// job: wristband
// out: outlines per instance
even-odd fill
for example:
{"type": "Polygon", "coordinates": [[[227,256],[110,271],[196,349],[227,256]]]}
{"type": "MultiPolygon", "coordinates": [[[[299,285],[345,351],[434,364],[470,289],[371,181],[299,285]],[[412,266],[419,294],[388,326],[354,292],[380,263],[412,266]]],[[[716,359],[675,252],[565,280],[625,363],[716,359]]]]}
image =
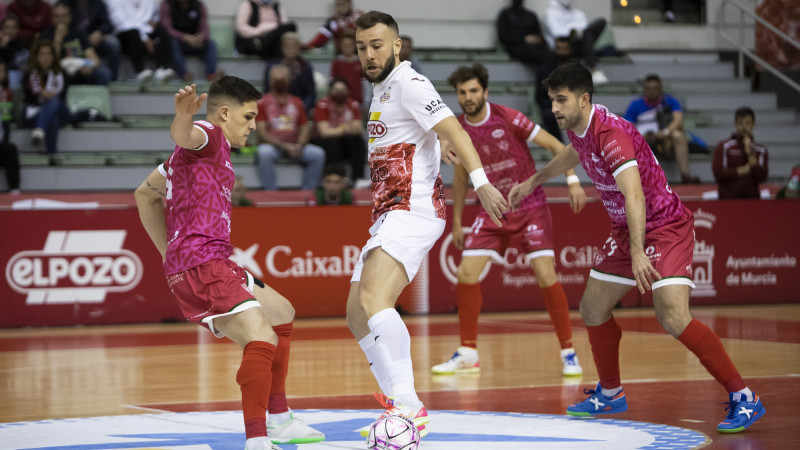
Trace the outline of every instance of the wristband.
{"type": "Polygon", "coordinates": [[[483,168],[478,168],[480,169],[476,169],[469,173],[469,176],[472,182],[475,191],[477,191],[479,187],[489,183],[488,179],[483,168]]]}
{"type": "Polygon", "coordinates": [[[566,177],[566,181],[568,185],[569,184],[580,183],[580,180],[578,176],[576,175],[570,175],[566,177]]]}

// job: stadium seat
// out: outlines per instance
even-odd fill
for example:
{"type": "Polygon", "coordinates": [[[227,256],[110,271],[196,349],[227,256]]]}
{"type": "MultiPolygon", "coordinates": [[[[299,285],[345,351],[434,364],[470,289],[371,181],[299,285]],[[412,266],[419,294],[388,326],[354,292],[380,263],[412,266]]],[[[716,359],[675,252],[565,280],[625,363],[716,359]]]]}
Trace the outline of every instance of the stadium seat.
{"type": "Polygon", "coordinates": [[[218,56],[221,58],[229,58],[235,56],[237,52],[236,53],[234,42],[234,31],[232,21],[213,21],[213,20],[209,22],[209,30],[210,36],[215,42],[217,46],[218,56]]]}
{"type": "Polygon", "coordinates": [[[113,118],[111,107],[110,91],[107,86],[85,85],[70,85],[67,91],[67,107],[73,112],[92,108],[97,109],[99,113],[109,120],[113,118]]]}

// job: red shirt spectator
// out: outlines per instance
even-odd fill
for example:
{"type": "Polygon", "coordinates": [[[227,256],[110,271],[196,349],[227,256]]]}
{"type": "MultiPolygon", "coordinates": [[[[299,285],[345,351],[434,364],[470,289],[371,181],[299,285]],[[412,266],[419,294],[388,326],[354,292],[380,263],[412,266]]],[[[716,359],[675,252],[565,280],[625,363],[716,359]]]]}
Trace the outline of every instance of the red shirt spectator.
{"type": "Polygon", "coordinates": [[[51,5],[43,0],[15,0],[7,6],[6,14],[13,14],[20,18],[20,27],[18,37],[29,42],[34,40],[36,35],[51,25],[51,5]]]}
{"type": "Polygon", "coordinates": [[[284,142],[297,143],[298,131],[300,127],[308,122],[304,106],[302,100],[295,96],[288,94],[286,103],[279,103],[272,93],[267,93],[258,103],[258,114],[256,118],[256,122],[267,122],[267,130],[270,134],[284,142]]]}
{"type": "Polygon", "coordinates": [[[329,95],[318,102],[314,110],[314,119],[315,123],[326,121],[331,128],[335,128],[344,125],[349,126],[353,120],[361,120],[361,115],[360,106],[358,102],[351,98],[346,99],[343,104],[337,104],[329,95]]]}
{"type": "Polygon", "coordinates": [[[363,13],[361,10],[352,8],[352,4],[351,0],[335,0],[335,15],[331,16],[319,30],[317,34],[305,45],[308,48],[318,48],[323,46],[332,38],[334,41],[337,55],[340,51],[340,41],[342,37],[347,34],[355,34],[356,29],[355,22],[363,13]]]}
{"type": "Polygon", "coordinates": [[[330,75],[332,79],[339,78],[345,80],[349,90],[349,96],[360,104],[363,104],[363,93],[362,84],[363,72],[361,64],[356,51],[355,39],[352,35],[342,36],[341,43],[341,53],[332,61],[330,75]]]}

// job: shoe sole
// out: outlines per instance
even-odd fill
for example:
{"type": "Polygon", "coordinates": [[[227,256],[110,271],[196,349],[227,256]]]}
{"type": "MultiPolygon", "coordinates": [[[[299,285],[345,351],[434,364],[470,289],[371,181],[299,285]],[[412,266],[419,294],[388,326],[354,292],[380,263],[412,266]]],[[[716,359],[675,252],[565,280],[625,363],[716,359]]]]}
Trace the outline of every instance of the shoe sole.
{"type": "Polygon", "coordinates": [[[438,375],[453,375],[463,373],[480,373],[480,367],[471,367],[469,368],[457,369],[450,371],[438,371],[432,368],[432,373],[438,375]]]}
{"type": "Polygon", "coordinates": [[[744,425],[736,428],[728,429],[718,427],[717,429],[719,433],[728,434],[732,434],[741,432],[753,425],[753,424],[765,414],[766,410],[761,410],[759,415],[755,416],[755,418],[744,425]]]}
{"type": "MultiPolygon", "coordinates": [[[[426,425],[431,422],[429,417],[427,416],[423,417],[412,420],[417,427],[421,437],[427,436],[428,432],[426,425]],[[422,429],[418,428],[422,426],[422,429]]],[[[368,425],[368,426],[358,429],[359,434],[363,437],[368,437],[370,429],[372,424],[368,425]]]]}
{"type": "Polygon", "coordinates": [[[583,375],[583,373],[581,370],[580,372],[576,372],[572,373],[562,372],[562,376],[567,377],[579,377],[583,375]]]}
{"type": "Polygon", "coordinates": [[[316,438],[301,438],[285,440],[275,439],[269,439],[274,444],[303,444],[316,443],[324,441],[326,437],[316,438]]]}
{"type": "Polygon", "coordinates": [[[602,411],[593,413],[587,412],[583,412],[571,411],[567,410],[567,415],[575,417],[587,417],[606,414],[612,414],[624,412],[628,410],[627,404],[624,408],[618,408],[613,410],[607,411],[602,411]]]}

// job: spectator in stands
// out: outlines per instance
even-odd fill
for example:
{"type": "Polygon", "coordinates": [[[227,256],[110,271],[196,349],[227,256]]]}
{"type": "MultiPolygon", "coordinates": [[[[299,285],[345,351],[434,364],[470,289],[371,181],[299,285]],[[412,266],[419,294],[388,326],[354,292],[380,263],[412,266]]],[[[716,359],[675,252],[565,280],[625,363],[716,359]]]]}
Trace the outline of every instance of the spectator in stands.
{"type": "Polygon", "coordinates": [[[402,44],[399,56],[400,61],[411,61],[411,67],[416,71],[421,74],[423,73],[420,65],[419,60],[414,54],[413,40],[410,36],[406,35],[400,36],[402,44]]]}
{"type": "Polygon", "coordinates": [[[334,59],[331,64],[330,73],[331,78],[340,78],[346,81],[350,97],[360,104],[363,104],[363,70],[356,49],[355,37],[351,34],[343,35],[340,41],[340,52],[334,59]]]}
{"type": "Polygon", "coordinates": [[[304,44],[304,49],[319,48],[325,45],[330,39],[334,40],[336,54],[341,53],[341,38],[347,34],[355,35],[355,21],[364,13],[359,9],[354,9],[351,0],[335,0],[335,14],[328,19],[318,32],[308,43],[304,44]]]}
{"type": "Polygon", "coordinates": [[[296,25],[289,20],[286,14],[278,2],[273,0],[243,0],[238,7],[235,19],[235,47],[240,54],[255,55],[267,60],[281,57],[281,37],[285,32],[296,31],[296,25]]]}
{"type": "Polygon", "coordinates": [[[675,159],[681,171],[681,182],[695,184],[701,182],[698,178],[691,175],[688,159],[689,148],[688,143],[683,127],[683,114],[679,102],[671,96],[663,93],[662,85],[660,77],[654,73],[646,76],[644,83],[644,96],[631,102],[625,113],[625,119],[635,125],[640,134],[644,137],[656,155],[664,159],[675,159]]]}
{"type": "Polygon", "coordinates": [[[321,185],[314,190],[314,199],[311,203],[317,205],[348,205],[352,204],[352,193],[347,185],[347,179],[345,176],[345,167],[339,164],[329,164],[325,169],[323,176],[321,185]]]}
{"type": "Polygon", "coordinates": [[[205,67],[205,77],[208,82],[221,77],[222,73],[217,72],[217,48],[215,43],[210,37],[208,22],[207,8],[201,0],[167,0],[162,3],[160,14],[161,24],[169,34],[171,39],[173,63],[178,76],[188,82],[195,80],[194,74],[187,70],[184,55],[202,56],[205,67]]]}
{"type": "Polygon", "coordinates": [[[27,67],[30,54],[30,49],[26,42],[18,38],[19,20],[17,16],[10,14],[5,17],[0,24],[0,59],[5,63],[8,70],[9,86],[12,90],[19,88],[22,84],[23,72],[27,67]]]}
{"type": "Polygon", "coordinates": [[[70,8],[73,22],[72,26],[83,31],[88,34],[90,44],[97,54],[104,60],[111,71],[113,81],[118,79],[121,51],[121,44],[119,40],[114,34],[114,30],[104,0],[68,0],[65,2],[70,8]]]}
{"type": "Polygon", "coordinates": [[[42,31],[51,25],[51,4],[43,0],[14,0],[8,6],[6,10],[7,15],[13,14],[20,19],[20,24],[18,36],[30,46],[41,31],[42,31]]]}
{"type": "Polygon", "coordinates": [[[350,98],[347,83],[342,79],[334,79],[330,82],[328,95],[319,101],[314,110],[314,121],[316,126],[317,136],[313,142],[323,148],[326,154],[326,160],[330,163],[338,163],[349,160],[351,167],[351,177],[356,180],[364,178],[364,165],[366,161],[366,146],[363,136],[364,131],[359,104],[354,99],[350,98]]]}
{"type": "Polygon", "coordinates": [[[246,197],[247,188],[246,187],[243,176],[239,174],[235,175],[235,179],[231,195],[231,200],[232,206],[236,207],[241,206],[252,206],[252,201],[246,197]]]}
{"type": "Polygon", "coordinates": [[[606,25],[606,19],[598,18],[589,23],[584,12],[573,6],[573,0],[551,0],[545,14],[545,37],[551,48],[555,47],[556,38],[568,38],[571,46],[573,56],[582,57],[585,65],[591,70],[594,85],[608,83],[609,79],[597,66],[597,57],[594,49],[594,45],[606,25]]]}
{"type": "Polygon", "coordinates": [[[524,0],[512,0],[510,7],[501,10],[497,19],[497,28],[499,40],[510,56],[537,67],[546,66],[551,66],[553,55],[544,38],[542,28],[538,17],[536,13],[524,7],[524,0]]]}
{"type": "Polygon", "coordinates": [[[800,198],[800,164],[793,166],[789,179],[785,185],[776,193],[776,198],[783,199],[795,199],[800,198]]]}
{"type": "Polygon", "coordinates": [[[56,146],[58,131],[62,124],[70,123],[70,114],[62,97],[65,87],[65,81],[54,45],[50,40],[40,40],[32,51],[29,68],[24,78],[25,105],[23,125],[34,128],[31,134],[31,144],[37,146],[44,140],[47,153],[56,153],[56,146]]]}
{"type": "Polygon", "coordinates": [[[734,115],[736,130],[729,139],[720,141],[716,146],[713,157],[713,172],[718,185],[719,199],[760,198],[759,184],[765,180],[768,174],[768,153],[766,147],[754,141],[753,131],[755,124],[755,113],[750,107],[742,107],[737,109],[734,115]]]}
{"type": "Polygon", "coordinates": [[[83,30],[71,26],[71,12],[68,6],[63,2],[57,2],[52,9],[52,25],[41,33],[41,37],[52,41],[54,45],[68,84],[108,85],[112,76],[111,70],[107,66],[102,65],[94,49],[90,44],[88,36],[83,30]]]}
{"type": "Polygon", "coordinates": [[[158,0],[106,0],[109,16],[115,32],[121,43],[123,52],[129,56],[137,74],[136,79],[142,82],[149,81],[152,77],[159,81],[167,81],[175,75],[174,70],[170,67],[172,59],[171,45],[168,33],[159,23],[158,19],[159,7],[158,0]],[[148,55],[152,56],[156,63],[156,71],[146,68],[145,60],[148,55]]]}
{"type": "Polygon", "coordinates": [[[312,65],[306,60],[300,56],[301,44],[298,33],[293,32],[286,32],[281,38],[281,43],[282,57],[268,62],[265,69],[264,80],[264,94],[271,91],[269,76],[272,67],[276,65],[282,65],[288,68],[290,73],[290,78],[289,93],[301,99],[308,115],[316,102],[316,87],[314,81],[312,65]]]}
{"type": "Polygon", "coordinates": [[[0,2],[0,20],[1,20],[6,17],[6,12],[7,6],[4,2],[0,2]]]}
{"type": "Polygon", "coordinates": [[[0,162],[4,166],[7,184],[10,194],[16,194],[20,193],[20,166],[17,146],[10,139],[10,127],[13,116],[13,95],[9,85],[8,73],[6,64],[0,60],[0,120],[2,120],[0,143],[0,162]]]}
{"type": "Polygon", "coordinates": [[[267,190],[277,190],[277,184],[275,166],[281,157],[289,158],[293,162],[299,163],[305,166],[301,189],[312,190],[317,186],[325,163],[325,153],[323,149],[310,143],[311,125],[308,121],[305,108],[301,99],[289,93],[290,74],[288,67],[281,65],[274,65],[269,72],[270,91],[259,101],[256,121],[258,141],[258,165],[262,186],[267,190]]]}

